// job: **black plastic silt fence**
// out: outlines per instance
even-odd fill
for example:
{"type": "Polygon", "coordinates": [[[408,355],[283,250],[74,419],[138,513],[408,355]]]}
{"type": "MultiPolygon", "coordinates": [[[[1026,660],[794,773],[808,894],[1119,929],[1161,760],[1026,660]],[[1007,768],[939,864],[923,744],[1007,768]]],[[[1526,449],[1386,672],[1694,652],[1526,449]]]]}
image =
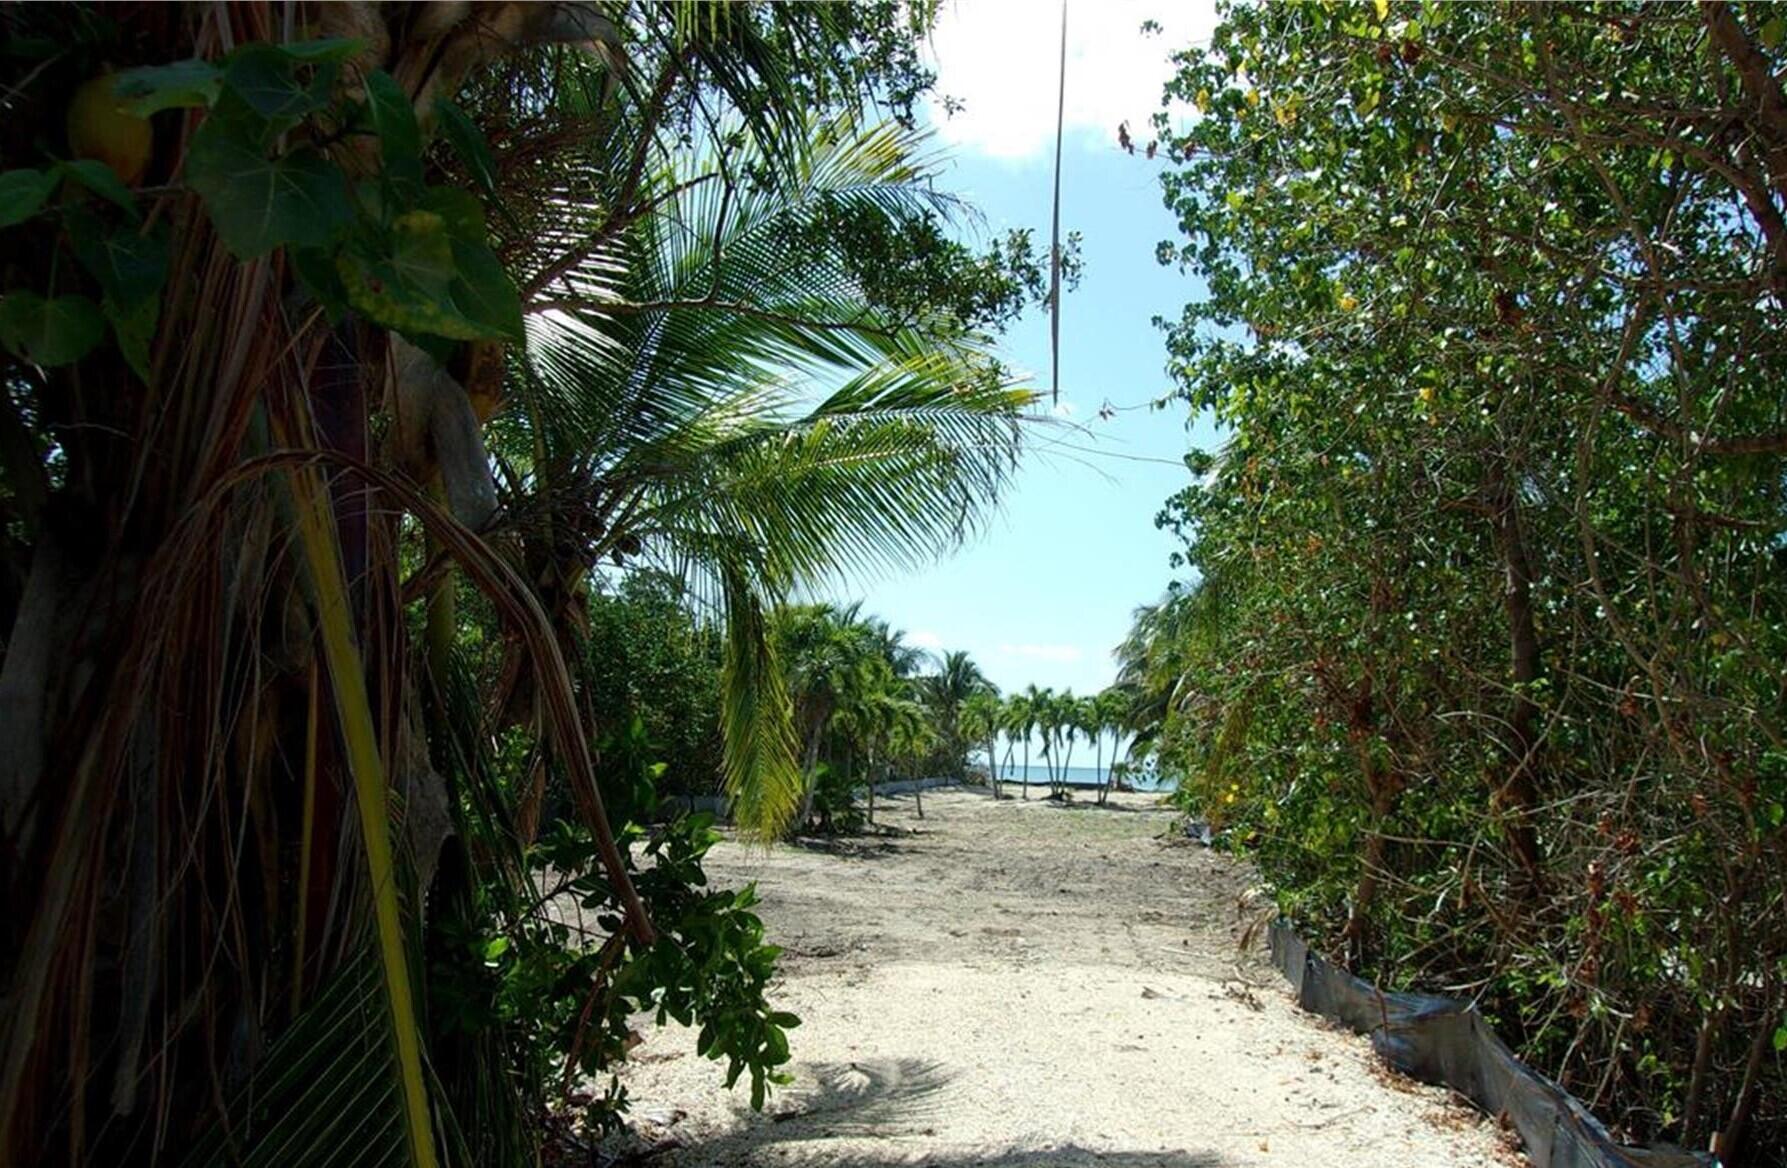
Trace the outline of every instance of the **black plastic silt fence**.
{"type": "Polygon", "coordinates": [[[1375,1049],[1393,1067],[1421,1081],[1451,1088],[1492,1116],[1504,1117],[1518,1134],[1535,1168],[1708,1168],[1718,1163],[1712,1157],[1671,1147],[1638,1148],[1618,1144],[1582,1104],[1549,1079],[1519,1061],[1471,1004],[1456,998],[1382,991],[1318,955],[1282,920],[1268,930],[1272,960],[1290,981],[1299,1006],[1370,1035],[1375,1049]]]}

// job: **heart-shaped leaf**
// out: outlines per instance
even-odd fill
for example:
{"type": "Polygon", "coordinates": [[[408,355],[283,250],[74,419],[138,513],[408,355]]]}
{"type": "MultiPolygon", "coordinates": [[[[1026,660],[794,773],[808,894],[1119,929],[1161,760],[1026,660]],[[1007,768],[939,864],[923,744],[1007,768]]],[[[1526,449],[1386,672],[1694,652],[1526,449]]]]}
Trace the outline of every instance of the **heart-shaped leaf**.
{"type": "Polygon", "coordinates": [[[32,169],[15,169],[0,173],[0,228],[24,221],[37,213],[54,189],[57,181],[57,175],[32,169]]]}
{"type": "Polygon", "coordinates": [[[249,44],[232,54],[222,79],[229,92],[265,121],[274,132],[289,128],[305,116],[327,104],[337,71],[332,62],[318,69],[308,82],[301,80],[288,53],[277,46],[266,44],[249,44]]]}
{"type": "Polygon", "coordinates": [[[409,98],[392,78],[380,69],[367,74],[365,81],[369,114],[375,131],[380,139],[385,178],[408,185],[416,192],[422,186],[421,135],[409,98]]]}
{"type": "Polygon", "coordinates": [[[123,71],[116,76],[113,93],[126,101],[127,111],[144,118],[168,108],[208,107],[215,101],[221,86],[222,74],[216,66],[206,61],[193,59],[157,66],[146,66],[123,71]]]}
{"type": "Polygon", "coordinates": [[[70,239],[77,258],[85,269],[98,281],[106,297],[122,305],[133,305],[158,294],[165,280],[168,264],[166,231],[155,231],[145,236],[132,227],[112,228],[93,212],[77,209],[70,212],[67,221],[70,239]]]}
{"type": "Polygon", "coordinates": [[[25,360],[44,367],[64,365],[78,360],[94,348],[105,336],[105,321],[98,308],[85,296],[71,295],[47,300],[35,292],[15,291],[0,299],[0,343],[25,360]]]}
{"type": "Polygon", "coordinates": [[[343,173],[314,151],[303,147],[275,159],[266,158],[252,130],[235,117],[213,114],[194,136],[186,164],[186,180],[201,196],[221,237],[237,258],[257,258],[283,245],[322,246],[330,241],[354,217],[348,189],[343,173]]]}

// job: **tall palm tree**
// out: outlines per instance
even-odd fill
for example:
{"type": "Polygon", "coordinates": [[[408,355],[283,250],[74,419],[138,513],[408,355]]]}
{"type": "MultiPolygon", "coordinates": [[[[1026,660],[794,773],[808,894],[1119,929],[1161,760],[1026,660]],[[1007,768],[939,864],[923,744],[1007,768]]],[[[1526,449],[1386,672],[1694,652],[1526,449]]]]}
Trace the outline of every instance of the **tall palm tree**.
{"type": "Polygon", "coordinates": [[[777,659],[787,678],[798,740],[801,744],[802,803],[794,824],[803,825],[810,819],[816,790],[820,751],[835,714],[853,695],[867,651],[867,642],[857,618],[859,604],[839,609],[827,604],[782,607],[773,622],[777,659]]]}
{"type": "MultiPolygon", "coordinates": [[[[911,694],[911,685],[902,685],[893,691],[885,714],[884,733],[890,773],[899,774],[899,765],[904,764],[907,777],[921,779],[927,777],[917,770],[939,743],[940,736],[925,705],[911,694]]],[[[913,790],[916,812],[920,820],[924,818],[921,784],[913,790]]]]}
{"type": "Polygon", "coordinates": [[[948,651],[938,659],[938,672],[923,679],[925,696],[936,716],[941,741],[948,755],[952,776],[959,780],[965,776],[971,737],[965,733],[962,724],[964,707],[974,696],[990,691],[991,683],[966,651],[948,651]]]}
{"type": "Polygon", "coordinates": [[[1041,687],[1033,700],[1036,718],[1036,730],[1039,740],[1039,749],[1044,763],[1049,798],[1053,798],[1056,790],[1055,755],[1054,735],[1058,711],[1055,692],[1049,687],[1041,687]]]}
{"type": "MultiPolygon", "coordinates": [[[[767,192],[727,186],[729,170],[754,171],[761,161],[750,149],[675,157],[642,182],[658,202],[610,244],[544,262],[528,312],[528,374],[541,409],[502,431],[497,455],[512,467],[517,496],[506,511],[547,561],[567,531],[591,533],[568,546],[577,559],[544,574],[573,577],[593,558],[618,552],[644,557],[715,599],[727,618],[726,779],[742,826],[772,834],[797,811],[804,787],[760,614],[789,588],[817,583],[839,570],[913,564],[953,546],[1004,482],[1026,394],[998,381],[978,339],[947,325],[940,331],[874,306],[850,257],[812,243],[818,227],[843,211],[895,223],[951,209],[931,188],[922,132],[837,121],[811,127],[812,142],[787,183],[767,192]],[[809,407],[812,386],[839,386],[809,407]]],[[[923,655],[883,626],[879,631],[898,674],[913,672],[923,655]]]]}
{"type": "Polygon", "coordinates": [[[1076,740],[1085,725],[1084,703],[1069,690],[1055,696],[1053,701],[1055,749],[1059,757],[1055,797],[1064,800],[1070,797],[1069,771],[1076,740]]]}
{"type": "Polygon", "coordinates": [[[1021,786],[1021,798],[1028,800],[1028,774],[1031,738],[1037,727],[1041,712],[1042,692],[1032,683],[1023,693],[1011,695],[1007,703],[1007,733],[1023,745],[1023,762],[1021,786]]]}
{"type": "Polygon", "coordinates": [[[989,682],[986,687],[970,695],[963,704],[960,727],[964,736],[976,742],[986,752],[990,790],[995,800],[1001,797],[1001,789],[998,751],[998,738],[1005,726],[1003,706],[996,688],[989,682]]]}
{"type": "Polygon", "coordinates": [[[1095,728],[1092,732],[1099,744],[1099,772],[1101,777],[1098,789],[1098,804],[1105,805],[1112,788],[1112,770],[1117,764],[1123,726],[1128,704],[1126,692],[1114,685],[1103,690],[1091,700],[1090,721],[1095,728]],[[1103,757],[1103,735],[1108,733],[1111,737],[1110,769],[1106,768],[1103,757]]]}

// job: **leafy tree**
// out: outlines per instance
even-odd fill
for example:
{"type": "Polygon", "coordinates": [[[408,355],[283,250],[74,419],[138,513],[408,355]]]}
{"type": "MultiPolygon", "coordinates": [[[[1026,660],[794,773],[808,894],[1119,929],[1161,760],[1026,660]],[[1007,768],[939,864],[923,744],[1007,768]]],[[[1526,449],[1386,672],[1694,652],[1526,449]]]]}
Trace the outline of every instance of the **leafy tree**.
{"type": "Polygon", "coordinates": [[[650,760],[662,766],[653,787],[658,794],[710,795],[717,790],[724,772],[719,714],[722,656],[720,631],[699,621],[673,581],[642,570],[628,574],[614,587],[599,587],[590,596],[580,676],[597,735],[623,733],[636,722],[650,760]]]}
{"type": "Polygon", "coordinates": [[[1395,3],[1233,6],[1207,49],[1184,52],[1168,93],[1201,111],[1186,129],[1159,123],[1167,202],[1183,229],[1159,254],[1201,276],[1209,295],[1166,326],[1172,371],[1188,404],[1213,415],[1228,435],[1220,450],[1187,459],[1196,482],[1167,504],[1161,522],[1186,537],[1187,585],[1141,617],[1123,655],[1147,750],[1187,775],[1181,792],[1258,858],[1287,912],[1389,984],[1467,984],[1525,1053],[1642,1135],[1716,1148],[1728,1163],[1781,1141],[1762,1055],[1779,1028],[1787,931],[1780,867],[1787,789],[1779,743],[1783,500],[1784,222],[1787,194],[1768,144],[1782,141],[1782,24],[1767,5],[1451,6],[1395,3]]]}

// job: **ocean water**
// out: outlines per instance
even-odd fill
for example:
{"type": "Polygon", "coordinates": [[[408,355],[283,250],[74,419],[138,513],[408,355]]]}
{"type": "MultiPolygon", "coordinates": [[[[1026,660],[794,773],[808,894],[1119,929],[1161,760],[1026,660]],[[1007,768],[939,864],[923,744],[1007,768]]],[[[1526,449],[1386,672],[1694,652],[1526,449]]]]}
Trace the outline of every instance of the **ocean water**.
{"type": "MultiPolygon", "coordinates": [[[[1091,765],[1070,765],[1067,769],[1067,784],[1074,788],[1095,788],[1104,782],[1103,772],[1091,765]]],[[[1174,785],[1173,781],[1157,774],[1132,771],[1127,777],[1130,786],[1139,791],[1170,791],[1174,785]]],[[[1029,771],[1030,785],[1046,787],[1049,780],[1048,768],[1033,755],[1029,771]]],[[[1021,760],[1009,769],[1001,767],[1001,782],[1018,783],[1022,777],[1023,769],[1021,760]]],[[[975,765],[984,768],[984,759],[976,757],[975,765]]]]}

